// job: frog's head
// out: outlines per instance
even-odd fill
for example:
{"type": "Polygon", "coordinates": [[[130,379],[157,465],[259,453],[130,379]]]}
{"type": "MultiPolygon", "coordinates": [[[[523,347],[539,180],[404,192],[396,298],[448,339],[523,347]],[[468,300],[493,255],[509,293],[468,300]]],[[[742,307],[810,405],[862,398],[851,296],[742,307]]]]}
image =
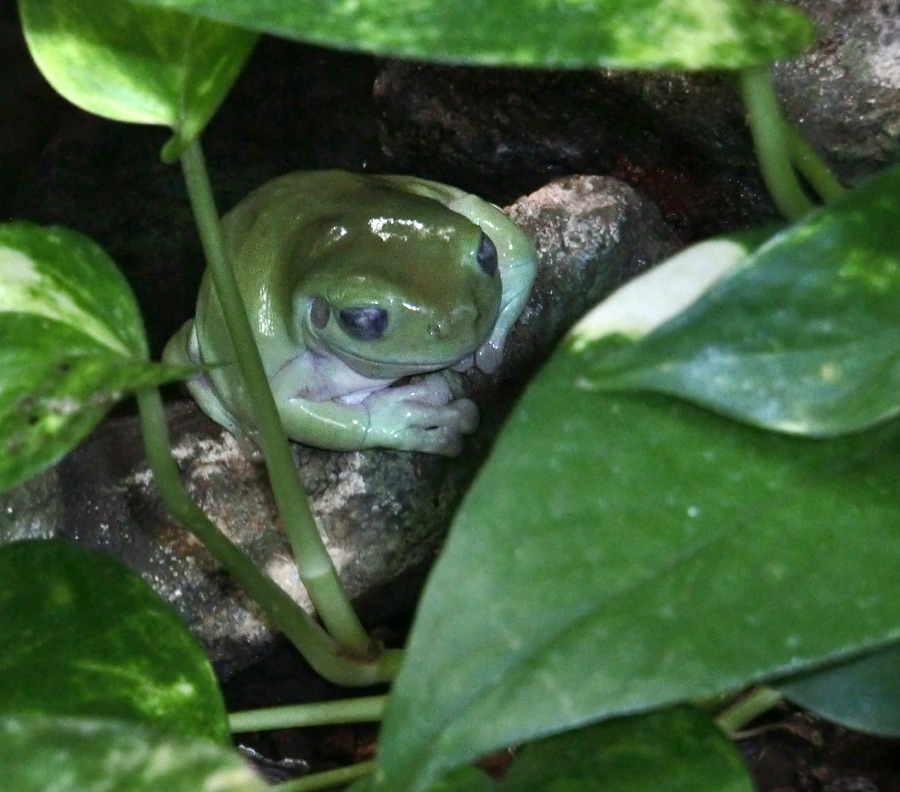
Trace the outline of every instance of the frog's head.
{"type": "Polygon", "coordinates": [[[501,286],[495,245],[479,226],[432,200],[406,193],[378,201],[378,213],[342,210],[339,215],[323,218],[316,244],[304,253],[317,261],[292,296],[294,320],[308,348],[334,355],[363,376],[389,379],[446,368],[472,354],[487,339],[499,313],[501,286]]]}

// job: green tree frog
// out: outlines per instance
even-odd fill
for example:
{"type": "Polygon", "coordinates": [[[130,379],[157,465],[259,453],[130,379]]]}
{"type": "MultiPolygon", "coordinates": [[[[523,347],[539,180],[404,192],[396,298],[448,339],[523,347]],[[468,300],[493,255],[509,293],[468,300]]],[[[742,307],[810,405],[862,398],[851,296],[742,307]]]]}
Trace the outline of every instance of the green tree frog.
{"type": "MultiPolygon", "coordinates": [[[[295,172],[270,181],[242,200],[223,220],[226,248],[237,278],[284,429],[291,440],[336,451],[380,447],[452,455],[460,453],[462,435],[475,430],[479,414],[473,401],[455,395],[453,370],[462,372],[473,366],[490,373],[499,367],[507,334],[525,306],[536,272],[536,252],[530,239],[495,206],[455,188],[419,178],[400,176],[365,176],[339,171],[295,172]]],[[[203,410],[240,439],[255,439],[251,411],[209,272],[201,283],[195,314],[169,342],[163,356],[167,362],[212,364],[213,368],[189,381],[189,390],[203,410]]]]}

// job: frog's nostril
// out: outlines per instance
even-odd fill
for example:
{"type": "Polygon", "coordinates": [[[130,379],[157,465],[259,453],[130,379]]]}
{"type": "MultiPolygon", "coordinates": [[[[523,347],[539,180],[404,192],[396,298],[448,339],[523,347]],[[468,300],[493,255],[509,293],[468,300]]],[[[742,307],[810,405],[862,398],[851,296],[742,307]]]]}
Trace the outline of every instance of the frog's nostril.
{"type": "Polygon", "coordinates": [[[429,334],[435,338],[443,338],[466,332],[477,322],[479,315],[477,307],[473,304],[464,302],[455,307],[449,316],[445,316],[442,320],[433,322],[428,327],[429,334]]]}
{"type": "Polygon", "coordinates": [[[373,306],[363,306],[342,309],[339,313],[340,323],[349,334],[358,340],[369,341],[378,339],[386,332],[388,324],[388,315],[387,310],[373,306]]]}

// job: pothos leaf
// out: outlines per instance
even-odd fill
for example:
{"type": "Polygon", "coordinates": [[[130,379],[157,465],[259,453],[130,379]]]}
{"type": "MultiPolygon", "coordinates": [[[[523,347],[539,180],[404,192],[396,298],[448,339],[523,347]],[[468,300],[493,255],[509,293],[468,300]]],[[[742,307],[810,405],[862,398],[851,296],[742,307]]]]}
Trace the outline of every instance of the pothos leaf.
{"type": "Polygon", "coordinates": [[[87,237],[67,229],[20,222],[0,225],[0,491],[6,490],[59,459],[92,429],[114,403],[129,391],[182,377],[190,370],[184,368],[149,363],[139,310],[127,283],[104,251],[87,237]]]}
{"type": "Polygon", "coordinates": [[[313,43],[418,59],[470,63],[552,67],[684,68],[688,69],[735,68],[769,61],[797,53],[812,43],[814,32],[811,23],[799,10],[783,4],[737,0],[632,0],[626,3],[615,0],[517,0],[483,0],[475,5],[437,0],[358,0],[346,3],[320,0],[138,0],[149,5],[175,9],[313,43]]]}
{"type": "Polygon", "coordinates": [[[57,92],[86,111],[114,120],[170,126],[177,134],[165,149],[165,159],[175,160],[185,145],[197,137],[220,105],[253,48],[257,37],[252,32],[171,10],[137,6],[127,0],[77,0],[19,0],[25,39],[38,67],[57,92]]]}
{"type": "Polygon", "coordinates": [[[224,703],[207,656],[173,610],[146,583],[119,562],[107,556],[60,541],[31,540],[0,546],[0,713],[89,718],[114,718],[151,726],[160,731],[227,744],[229,733],[224,703]]]}
{"type": "Polygon", "coordinates": [[[567,341],[523,396],[455,519],[448,541],[429,579],[383,722],[375,788],[422,791],[447,771],[492,750],[585,723],[731,692],[749,683],[823,665],[900,637],[900,616],[896,607],[900,562],[896,515],[900,486],[893,462],[900,451],[900,424],[896,420],[863,433],[826,441],[794,438],[749,427],[675,399],[649,394],[588,393],[574,386],[590,353],[567,341]]]}
{"type": "Polygon", "coordinates": [[[114,720],[2,714],[0,718],[0,773],[6,789],[22,792],[152,792],[195,792],[202,790],[221,792],[264,792],[268,787],[246,765],[234,750],[205,741],[182,739],[150,730],[138,724],[114,720]]]}
{"type": "Polygon", "coordinates": [[[584,368],[577,381],[585,389],[613,391],[655,391],[673,394],[741,420],[770,429],[799,435],[828,436],[861,430],[900,412],[900,223],[900,165],[882,173],[830,205],[777,234],[756,250],[720,252],[718,262],[702,260],[712,243],[703,243],[625,287],[632,303],[647,306],[670,303],[684,285],[683,263],[694,260],[700,270],[716,272],[711,288],[693,296],[686,310],[642,337],[642,330],[634,331],[634,317],[621,310],[621,295],[614,295],[573,328],[572,339],[585,351],[584,368]],[[714,271],[723,260],[730,261],[724,272],[714,271]]]}

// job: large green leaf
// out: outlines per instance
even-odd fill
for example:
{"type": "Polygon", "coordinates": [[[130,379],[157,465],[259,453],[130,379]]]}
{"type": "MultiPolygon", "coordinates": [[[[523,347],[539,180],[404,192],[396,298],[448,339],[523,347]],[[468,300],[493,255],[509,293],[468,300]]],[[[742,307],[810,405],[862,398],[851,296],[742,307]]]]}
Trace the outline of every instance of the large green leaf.
{"type": "Polygon", "coordinates": [[[796,703],[848,728],[900,738],[900,646],[895,645],[828,668],[779,682],[777,687],[787,697],[796,703]]]}
{"type": "Polygon", "coordinates": [[[55,718],[30,715],[0,715],[0,773],[4,790],[11,792],[168,792],[263,792],[267,787],[246,765],[234,751],[212,743],[174,739],[170,736],[163,736],[133,723],[94,719],[55,718]]]}
{"type": "Polygon", "coordinates": [[[227,743],[229,732],[224,704],[211,666],[203,651],[174,612],[146,583],[113,558],[58,541],[31,540],[0,546],[0,713],[118,719],[142,723],[173,734],[227,743]]]}
{"type": "Polygon", "coordinates": [[[733,744],[703,714],[688,708],[679,708],[651,714],[605,722],[588,728],[565,733],[525,747],[513,763],[501,788],[502,792],[569,792],[576,789],[582,792],[710,792],[753,792],[754,787],[733,744]]]}
{"type": "Polygon", "coordinates": [[[897,519],[900,488],[895,462],[900,451],[900,423],[892,422],[866,433],[828,441],[800,439],[764,432],[660,395],[587,394],[574,386],[591,351],[567,342],[524,395],[461,509],[427,587],[382,728],[379,788],[419,792],[449,769],[490,750],[591,721],[717,695],[760,679],[802,670],[900,637],[900,611],[896,608],[900,565],[897,519]]]}
{"type": "MultiPolygon", "coordinates": [[[[730,415],[771,429],[804,435],[823,436],[855,431],[900,413],[900,187],[900,166],[887,170],[846,195],[837,202],[780,233],[745,258],[687,310],[631,345],[612,338],[607,345],[595,343],[580,380],[587,388],[650,390],[672,393],[730,415]]],[[[634,313],[621,310],[621,295],[615,296],[578,324],[576,335],[593,341],[616,332],[633,336],[634,313]]],[[[640,281],[627,285],[631,305],[651,306],[672,300],[684,273],[665,264],[640,281]]],[[[710,243],[678,255],[677,260],[702,259],[710,243]]]]}
{"type": "Polygon", "coordinates": [[[257,37],[251,32],[175,11],[137,6],[126,0],[18,0],[27,44],[41,72],[60,94],[84,110],[118,121],[166,125],[176,131],[176,138],[167,151],[167,160],[177,157],[184,145],[198,136],[224,98],[251,51],[257,37]]]}
{"type": "Polygon", "coordinates": [[[187,369],[149,363],[139,310],[127,283],[103,250],[82,234],[59,227],[46,228],[22,222],[0,225],[0,491],[6,490],[59,459],[82,439],[125,392],[185,376],[187,369]]]}
{"type": "Polygon", "coordinates": [[[139,309],[127,281],[101,247],[82,234],[64,227],[44,227],[25,222],[12,222],[0,225],[0,311],[5,315],[26,315],[53,321],[78,332],[85,337],[85,344],[92,344],[122,355],[146,357],[147,351],[139,309]]]}
{"type": "Polygon", "coordinates": [[[143,3],[195,13],[242,26],[325,45],[420,59],[469,63],[556,67],[610,66],[632,68],[668,67],[694,69],[740,67],[798,53],[813,41],[812,24],[797,10],[781,4],[743,0],[544,0],[481,0],[477,4],[426,0],[138,0],[143,3]]]}

